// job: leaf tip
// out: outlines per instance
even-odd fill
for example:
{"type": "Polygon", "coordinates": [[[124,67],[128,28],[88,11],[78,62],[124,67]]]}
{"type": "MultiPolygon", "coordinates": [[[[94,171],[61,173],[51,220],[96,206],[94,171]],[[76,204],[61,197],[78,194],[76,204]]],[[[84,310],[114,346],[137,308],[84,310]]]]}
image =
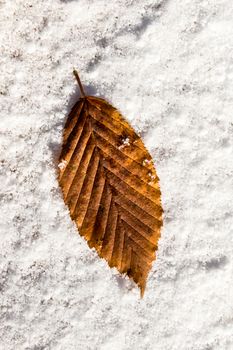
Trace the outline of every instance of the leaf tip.
{"type": "Polygon", "coordinates": [[[141,286],[140,287],[140,298],[143,299],[145,290],[145,285],[141,286]]]}

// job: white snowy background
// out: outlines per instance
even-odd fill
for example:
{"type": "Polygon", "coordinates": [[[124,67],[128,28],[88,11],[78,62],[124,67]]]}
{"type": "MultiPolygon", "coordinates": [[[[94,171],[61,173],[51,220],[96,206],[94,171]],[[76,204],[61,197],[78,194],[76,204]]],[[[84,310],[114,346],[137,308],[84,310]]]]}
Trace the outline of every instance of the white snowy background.
{"type": "Polygon", "coordinates": [[[1,166],[0,183],[1,216],[0,237],[0,350],[233,350],[233,83],[233,4],[231,0],[12,0],[0,0],[0,162],[1,166]],[[104,97],[117,107],[140,134],[154,159],[161,184],[164,221],[157,259],[150,273],[144,298],[140,299],[139,288],[107,266],[77,233],[76,229],[63,202],[57,179],[57,160],[61,147],[63,126],[72,105],[78,97],[78,88],[72,74],[73,67],[77,68],[88,93],[104,97]]]}

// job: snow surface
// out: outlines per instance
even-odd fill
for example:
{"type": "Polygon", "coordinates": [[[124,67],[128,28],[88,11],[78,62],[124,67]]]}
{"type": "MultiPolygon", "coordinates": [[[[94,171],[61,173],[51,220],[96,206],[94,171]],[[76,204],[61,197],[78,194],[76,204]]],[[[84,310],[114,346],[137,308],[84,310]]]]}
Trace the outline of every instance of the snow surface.
{"type": "Polygon", "coordinates": [[[0,350],[181,350],[233,350],[233,214],[232,210],[233,190],[233,2],[229,0],[69,0],[0,0],[0,86],[1,178],[0,283],[0,350]],[[56,178],[58,154],[61,148],[62,129],[69,110],[78,96],[78,89],[72,74],[73,66],[78,69],[88,93],[101,96],[112,102],[140,133],[155,161],[161,185],[164,214],[164,225],[157,258],[150,273],[144,298],[140,300],[140,293],[135,285],[107,266],[77,233],[64,204],[56,178]]]}

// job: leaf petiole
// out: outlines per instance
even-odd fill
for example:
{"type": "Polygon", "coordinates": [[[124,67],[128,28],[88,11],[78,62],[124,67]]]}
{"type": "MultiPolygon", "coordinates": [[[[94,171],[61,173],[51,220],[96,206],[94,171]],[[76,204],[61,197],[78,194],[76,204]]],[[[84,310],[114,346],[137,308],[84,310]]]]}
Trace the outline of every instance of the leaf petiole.
{"type": "Polygon", "coordinates": [[[78,73],[74,68],[73,73],[78,83],[82,97],[86,98],[84,97],[86,97],[83,86],[79,77],[78,73]]]}

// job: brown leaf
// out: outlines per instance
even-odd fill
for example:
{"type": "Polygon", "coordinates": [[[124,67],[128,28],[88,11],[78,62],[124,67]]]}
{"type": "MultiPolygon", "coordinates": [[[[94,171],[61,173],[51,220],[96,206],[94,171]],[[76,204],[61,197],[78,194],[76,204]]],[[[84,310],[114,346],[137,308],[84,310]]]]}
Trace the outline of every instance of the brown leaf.
{"type": "Polygon", "coordinates": [[[86,239],[90,248],[94,247],[100,256],[107,260],[110,267],[116,267],[121,273],[125,273],[135,281],[140,286],[142,296],[145,289],[147,276],[154,260],[161,229],[163,211],[161,206],[159,182],[151,157],[140,138],[129,124],[114,107],[104,100],[93,96],[85,96],[82,85],[76,71],[75,75],[79,84],[82,96],[74,106],[68,117],[64,130],[62,151],[60,156],[59,173],[59,181],[65,201],[69,208],[71,217],[75,222],[81,235],[86,239]]]}

